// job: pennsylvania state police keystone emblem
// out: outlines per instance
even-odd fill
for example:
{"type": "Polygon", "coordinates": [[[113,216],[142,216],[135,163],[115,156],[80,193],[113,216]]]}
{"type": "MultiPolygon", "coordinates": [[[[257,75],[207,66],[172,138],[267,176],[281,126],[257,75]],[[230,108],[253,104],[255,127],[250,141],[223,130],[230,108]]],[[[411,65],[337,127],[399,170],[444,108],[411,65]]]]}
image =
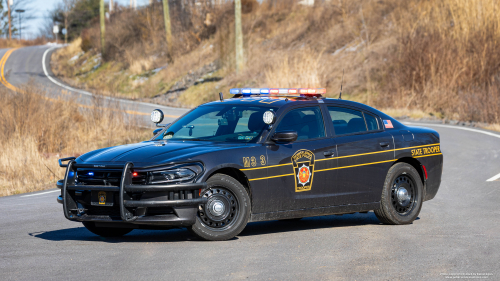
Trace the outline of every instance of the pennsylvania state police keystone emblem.
{"type": "Polygon", "coordinates": [[[298,150],[291,158],[294,170],[295,178],[295,191],[298,192],[307,191],[311,190],[313,181],[314,169],[314,164],[315,158],[314,153],[308,150],[302,149],[304,150],[298,150]]]}

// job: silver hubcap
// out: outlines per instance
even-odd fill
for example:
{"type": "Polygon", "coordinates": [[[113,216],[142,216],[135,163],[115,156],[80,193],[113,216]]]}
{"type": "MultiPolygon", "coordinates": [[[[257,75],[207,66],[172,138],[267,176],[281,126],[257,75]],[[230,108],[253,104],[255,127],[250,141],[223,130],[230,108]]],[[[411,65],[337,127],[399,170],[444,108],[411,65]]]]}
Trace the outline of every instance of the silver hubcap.
{"type": "Polygon", "coordinates": [[[219,216],[223,214],[225,210],[224,203],[218,200],[215,200],[211,202],[209,209],[210,213],[215,216],[219,216]]]}
{"type": "Polygon", "coordinates": [[[399,188],[397,191],[397,197],[400,205],[404,207],[405,207],[409,204],[410,200],[410,195],[409,195],[407,190],[403,187],[399,187],[399,188]]]}

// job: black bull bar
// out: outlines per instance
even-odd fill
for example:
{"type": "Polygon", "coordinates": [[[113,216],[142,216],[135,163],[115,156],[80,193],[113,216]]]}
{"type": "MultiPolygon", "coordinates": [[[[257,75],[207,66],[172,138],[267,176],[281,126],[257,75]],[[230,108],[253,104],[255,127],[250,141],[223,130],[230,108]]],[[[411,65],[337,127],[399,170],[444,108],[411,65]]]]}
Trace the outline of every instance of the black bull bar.
{"type": "MultiPolygon", "coordinates": [[[[93,185],[75,185],[76,175],[77,168],[97,168],[93,165],[78,164],[73,160],[69,160],[62,186],[62,202],[64,215],[69,220],[79,220],[78,216],[73,215],[70,210],[78,209],[78,205],[68,192],[68,190],[78,190],[101,191],[118,192],[120,196],[118,200],[121,220],[124,222],[133,222],[139,218],[130,212],[126,207],[183,207],[192,206],[196,207],[207,202],[207,198],[199,198],[172,200],[151,201],[131,200],[131,198],[125,198],[127,192],[161,192],[184,191],[192,191],[206,188],[206,183],[186,183],[165,185],[161,184],[151,185],[142,185],[132,184],[132,174],[133,162],[128,162],[124,165],[106,165],[106,168],[115,169],[123,168],[119,186],[93,185]],[[74,172],[73,177],[69,177],[70,172],[74,172]]],[[[154,224],[154,220],[148,219],[145,222],[149,221],[154,224]]]]}

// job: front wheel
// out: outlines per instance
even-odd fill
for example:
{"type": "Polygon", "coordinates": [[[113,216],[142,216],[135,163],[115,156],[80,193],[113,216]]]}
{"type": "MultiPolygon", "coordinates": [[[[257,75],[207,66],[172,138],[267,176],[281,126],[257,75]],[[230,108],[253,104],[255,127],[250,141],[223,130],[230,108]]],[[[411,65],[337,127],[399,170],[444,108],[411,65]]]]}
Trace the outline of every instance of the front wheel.
{"type": "Polygon", "coordinates": [[[201,238],[207,240],[216,241],[227,240],[232,238],[239,234],[245,227],[249,219],[250,213],[250,198],[247,191],[242,184],[235,179],[225,174],[216,174],[207,180],[207,188],[201,192],[201,196],[208,199],[206,204],[200,205],[197,218],[195,223],[191,228],[192,232],[201,238]]]}
{"type": "Polygon", "coordinates": [[[132,228],[125,228],[105,227],[96,227],[94,222],[82,222],[83,225],[91,232],[97,235],[104,237],[119,237],[124,235],[127,234],[133,230],[132,228]]]}
{"type": "Polygon", "coordinates": [[[408,224],[412,223],[417,217],[421,209],[424,196],[424,191],[422,182],[418,173],[413,166],[406,163],[398,163],[391,167],[387,175],[382,193],[380,205],[380,210],[375,210],[375,214],[380,221],[386,224],[391,224],[395,225],[408,224]]]}

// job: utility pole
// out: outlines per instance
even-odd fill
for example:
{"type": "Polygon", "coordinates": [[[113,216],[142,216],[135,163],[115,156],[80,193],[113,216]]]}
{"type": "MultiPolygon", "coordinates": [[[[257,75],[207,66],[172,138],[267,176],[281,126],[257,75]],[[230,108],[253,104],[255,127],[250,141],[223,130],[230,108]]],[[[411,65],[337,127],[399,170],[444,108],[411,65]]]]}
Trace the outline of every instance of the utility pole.
{"type": "Polygon", "coordinates": [[[235,5],[235,35],[236,63],[236,69],[237,73],[240,73],[243,69],[244,64],[243,43],[242,25],[241,18],[241,0],[236,0],[234,1],[235,5]]]}
{"type": "Polygon", "coordinates": [[[105,55],[105,9],[104,0],[100,0],[100,24],[101,42],[101,57],[104,61],[105,55]]]}
{"type": "Polygon", "coordinates": [[[109,0],[109,13],[110,15],[113,11],[114,3],[113,5],[113,0],[109,0]]]}
{"type": "Polygon", "coordinates": [[[167,46],[168,54],[171,58],[172,56],[172,42],[171,25],[168,0],[163,0],[164,21],[165,25],[166,35],[167,46]]]}
{"type": "Polygon", "coordinates": [[[9,0],[7,1],[8,9],[8,22],[9,28],[8,26],[9,30],[9,39],[12,39],[12,35],[11,20],[11,7],[13,4],[13,0],[9,0]]]}
{"type": "Polygon", "coordinates": [[[18,13],[19,19],[19,27],[20,25],[19,32],[19,41],[21,40],[22,36],[22,19],[21,14],[25,12],[25,10],[21,9],[18,9],[14,10],[18,13]]]}

